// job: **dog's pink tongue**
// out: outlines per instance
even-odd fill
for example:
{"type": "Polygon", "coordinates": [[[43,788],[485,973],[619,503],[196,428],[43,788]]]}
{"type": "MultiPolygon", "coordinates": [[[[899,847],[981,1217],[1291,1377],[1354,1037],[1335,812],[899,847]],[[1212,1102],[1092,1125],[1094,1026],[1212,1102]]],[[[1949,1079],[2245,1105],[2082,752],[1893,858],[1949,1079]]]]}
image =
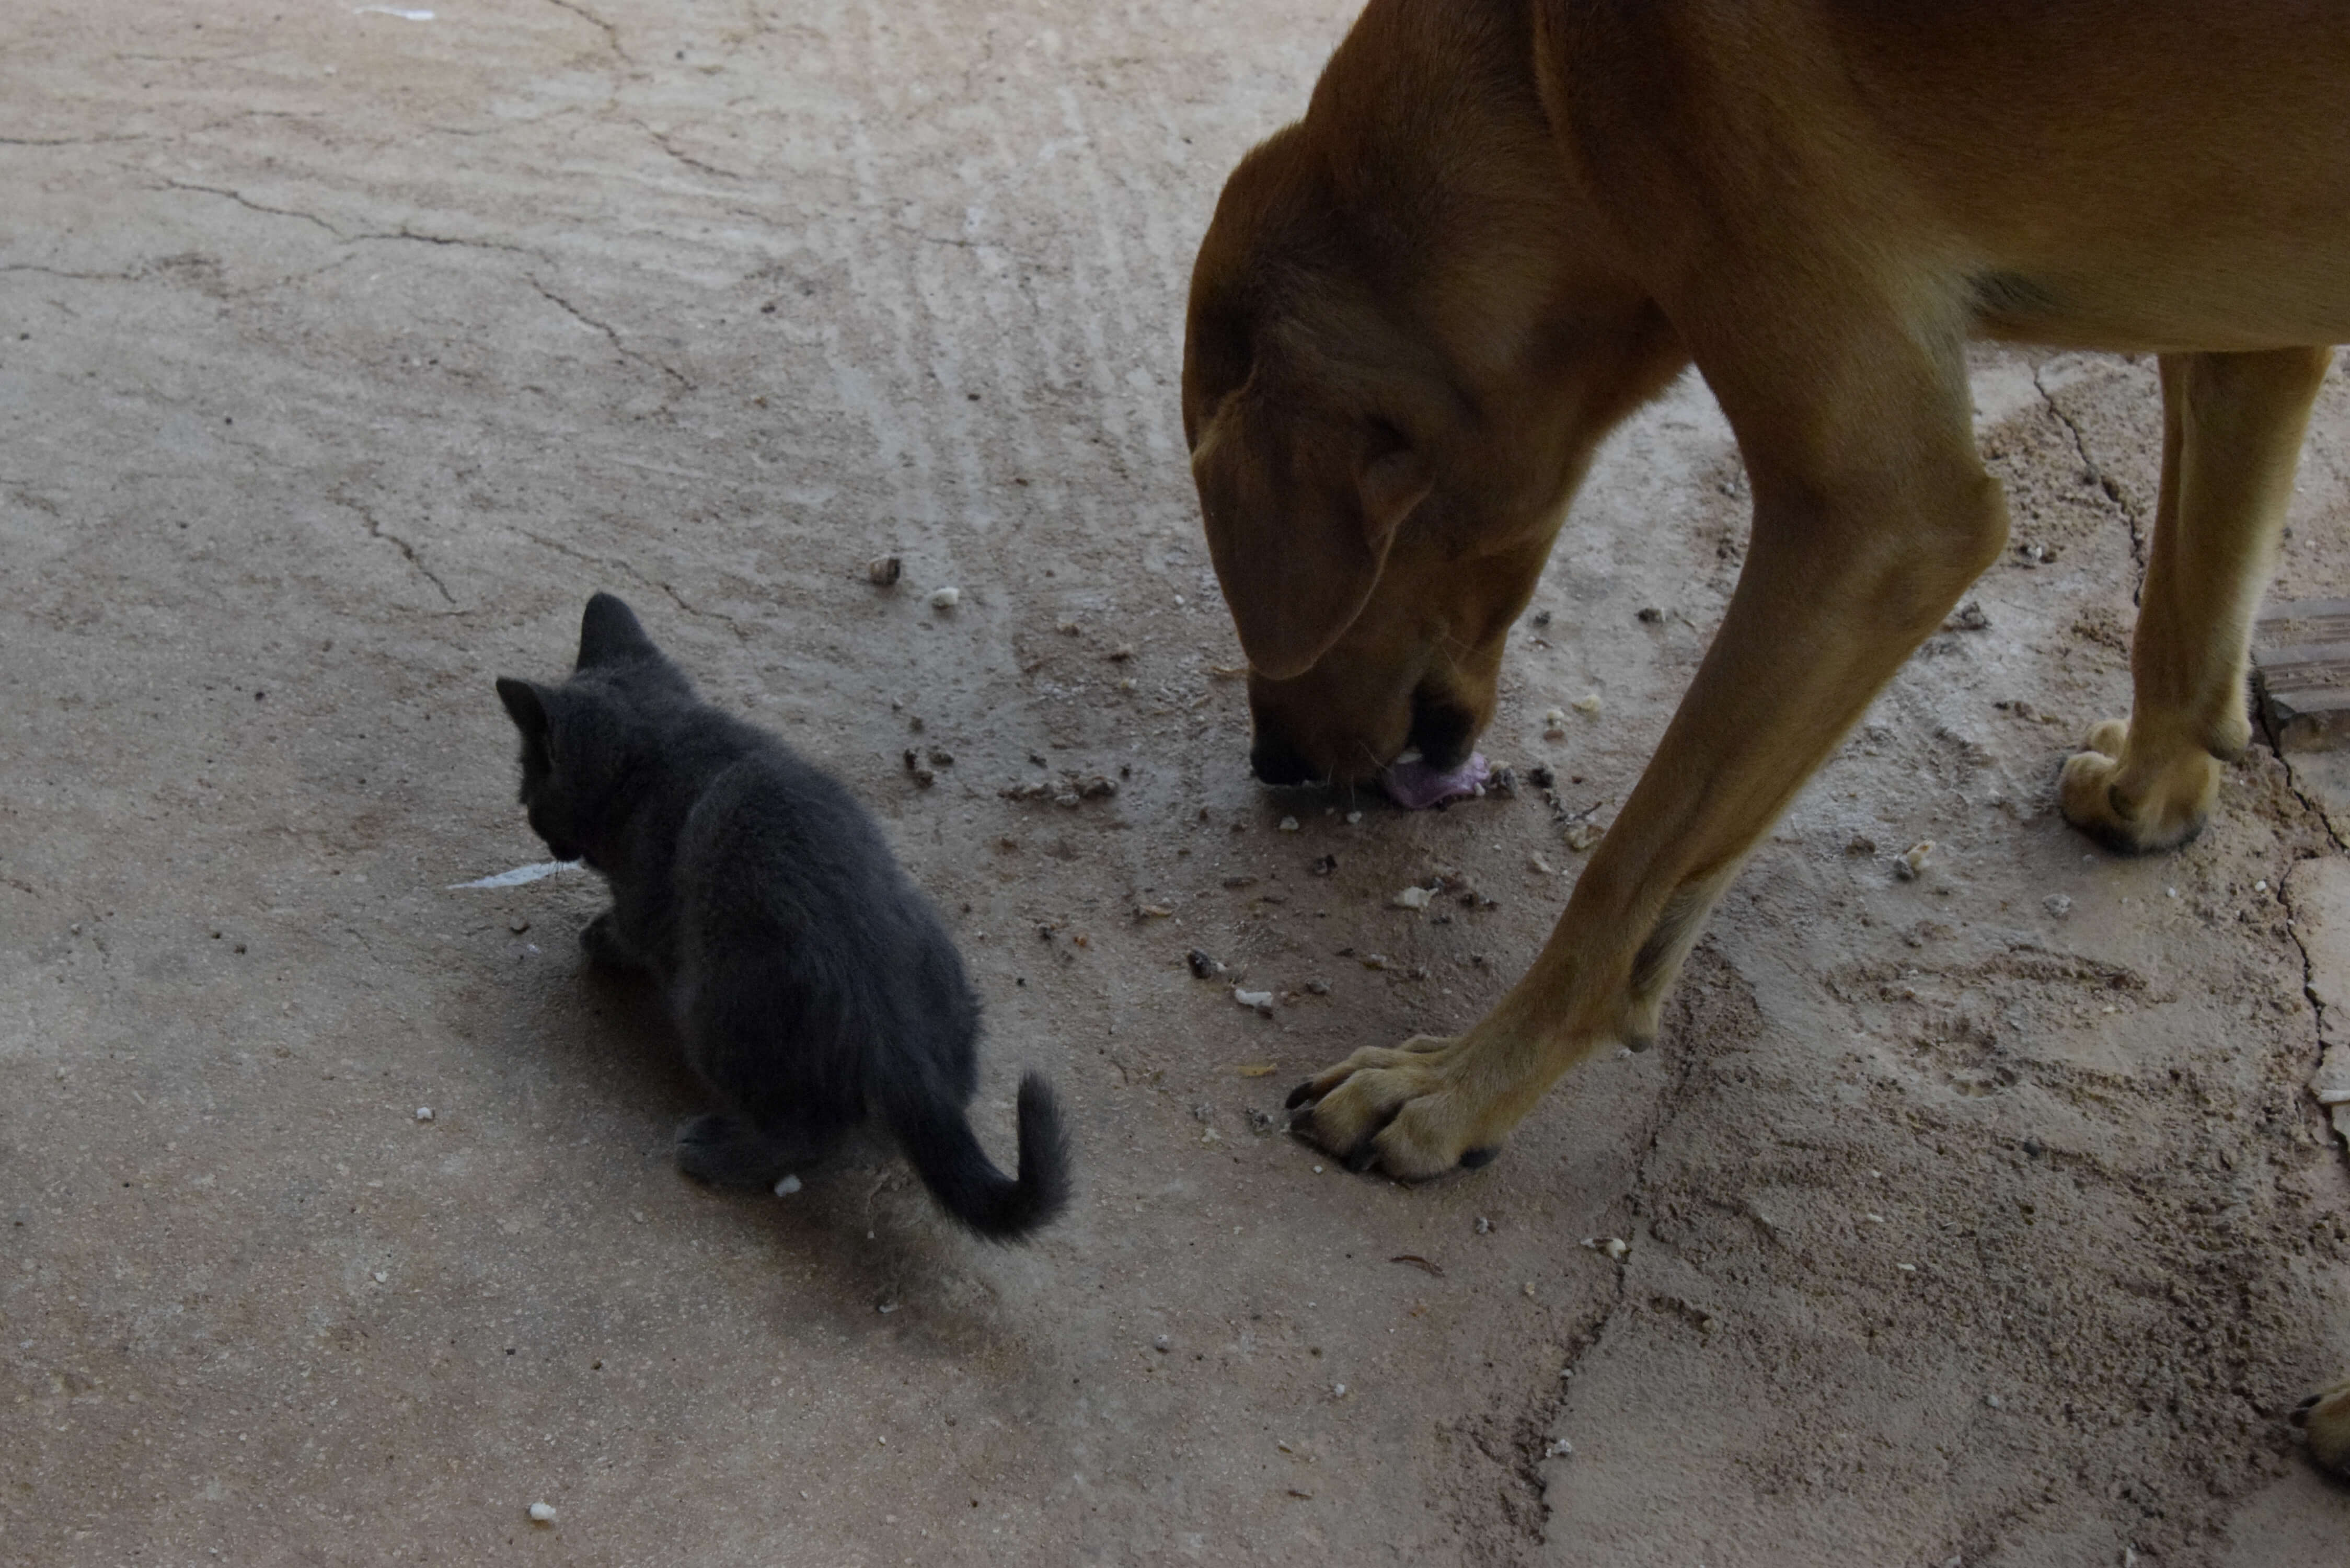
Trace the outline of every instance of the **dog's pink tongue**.
{"type": "Polygon", "coordinates": [[[1450,772],[1439,772],[1417,760],[1392,764],[1381,777],[1386,793],[1399,805],[1409,810],[1425,810],[1451,801],[1477,795],[1490,776],[1489,765],[1482,753],[1473,753],[1462,765],[1450,772]]]}

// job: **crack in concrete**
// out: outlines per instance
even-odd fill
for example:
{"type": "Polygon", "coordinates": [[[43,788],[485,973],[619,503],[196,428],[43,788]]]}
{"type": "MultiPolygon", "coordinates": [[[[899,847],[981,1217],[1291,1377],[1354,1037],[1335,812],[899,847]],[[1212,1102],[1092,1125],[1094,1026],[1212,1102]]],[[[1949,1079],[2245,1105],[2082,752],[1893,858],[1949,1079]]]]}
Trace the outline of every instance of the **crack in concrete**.
{"type": "Polygon", "coordinates": [[[149,140],[153,139],[147,133],[82,137],[39,138],[0,136],[0,146],[38,148],[76,147],[149,140]]]}
{"type": "Polygon", "coordinates": [[[0,273],[28,273],[77,281],[100,281],[134,282],[142,280],[147,275],[144,271],[115,272],[78,272],[36,264],[0,264],[0,273]]]}
{"type": "Polygon", "coordinates": [[[542,261],[546,259],[538,251],[507,242],[431,234],[403,225],[394,230],[349,233],[313,213],[296,209],[276,207],[256,202],[234,188],[205,185],[167,178],[164,184],[175,190],[217,195],[256,213],[295,219],[313,225],[330,234],[337,243],[347,245],[369,243],[416,243],[445,247],[472,248],[521,255],[542,261]]]}
{"type": "MultiPolygon", "coordinates": [[[[1587,1357],[1598,1349],[1628,1300],[1629,1252],[1617,1262],[1614,1293],[1607,1306],[1593,1320],[1565,1337],[1566,1355],[1554,1386],[1535,1401],[1534,1411],[1520,1424],[1517,1472],[1542,1496],[1543,1522],[1546,1525],[1551,1512],[1540,1466],[1550,1457],[1546,1449],[1572,1389],[1573,1378],[1587,1357]]],[[[1701,1041],[1690,1038],[1679,1047],[1674,1075],[1659,1100],[1656,1123],[1633,1166],[1632,1180],[1624,1196],[1629,1211],[1638,1220],[1648,1212],[1644,1196],[1650,1179],[1650,1167],[1666,1132],[1676,1123],[1690,1092],[1691,1081],[1703,1056],[1701,1041]]]]}
{"type": "Polygon", "coordinates": [[[318,227],[340,242],[348,243],[348,237],[327,221],[310,213],[290,209],[272,207],[254,201],[233,188],[217,187],[177,180],[167,176],[163,182],[169,188],[179,191],[211,194],[227,199],[257,213],[296,219],[318,227]]]}
{"type": "MultiPolygon", "coordinates": [[[[2319,857],[2310,857],[2296,861],[2282,876],[2276,889],[2287,911],[2286,932],[2301,957],[2303,996],[2312,1008],[2311,1032],[2316,1057],[2308,1084],[2312,1097],[2324,1078],[2328,1046],[2326,1039],[2326,1009],[2316,986],[2315,961],[2303,935],[2303,917],[2294,887],[2294,874],[2305,861],[2319,857]]],[[[2314,1107],[2322,1127],[2332,1129],[2339,1126],[2331,1109],[2320,1102],[2314,1107]]],[[[2350,1130],[2341,1133],[2345,1150],[2350,1150],[2350,1130]]]]}
{"type": "Polygon", "coordinates": [[[601,333],[623,358],[656,370],[671,379],[684,391],[696,390],[695,384],[681,372],[659,359],[627,346],[612,326],[589,315],[550,288],[536,274],[528,275],[530,283],[541,296],[580,323],[601,333]]]}
{"type": "Polygon", "coordinates": [[[2142,521],[2116,483],[2089,452],[2084,431],[2076,421],[2064,411],[2043,379],[2043,366],[2036,362],[2033,368],[2033,383],[2048,410],[2067,431],[2085,472],[2120,512],[2130,533],[2133,559],[2140,580],[2133,588],[2134,604],[2142,597],[2143,577],[2147,563],[2147,545],[2142,521]]]}
{"type": "Polygon", "coordinates": [[[621,41],[618,26],[573,0],[546,0],[546,3],[570,13],[593,25],[604,33],[607,46],[615,56],[626,61],[630,58],[621,41]]]}
{"type": "Polygon", "coordinates": [[[369,537],[394,545],[411,568],[433,586],[446,603],[454,608],[456,601],[443,579],[424,562],[417,549],[410,541],[386,529],[369,506],[339,491],[330,498],[337,504],[356,514],[365,523],[369,537]]]}
{"type": "Polygon", "coordinates": [[[2287,788],[2296,800],[2323,830],[2330,843],[2345,853],[2350,853],[2350,845],[2337,830],[2322,804],[2303,783],[2289,754],[2283,752],[2264,704],[2258,700],[2256,692],[2247,691],[2247,703],[2251,717],[2261,736],[2282,766],[2287,788]]]}
{"type": "Polygon", "coordinates": [[[349,236],[346,243],[409,242],[444,247],[474,248],[525,256],[536,260],[546,259],[542,254],[528,247],[504,242],[430,234],[403,227],[397,230],[362,233],[349,236]]]}
{"type": "Polygon", "coordinates": [[[717,621],[731,629],[743,643],[750,643],[750,633],[733,617],[720,611],[706,609],[690,603],[671,583],[652,576],[627,561],[609,560],[563,542],[526,529],[519,529],[524,537],[551,551],[605,571],[614,571],[650,589],[661,593],[681,611],[694,618],[717,621]]]}
{"type": "Polygon", "coordinates": [[[630,122],[642,131],[659,149],[671,158],[693,169],[733,181],[740,182],[748,179],[747,175],[710,163],[678,150],[670,140],[668,133],[656,130],[641,119],[630,122]]]}

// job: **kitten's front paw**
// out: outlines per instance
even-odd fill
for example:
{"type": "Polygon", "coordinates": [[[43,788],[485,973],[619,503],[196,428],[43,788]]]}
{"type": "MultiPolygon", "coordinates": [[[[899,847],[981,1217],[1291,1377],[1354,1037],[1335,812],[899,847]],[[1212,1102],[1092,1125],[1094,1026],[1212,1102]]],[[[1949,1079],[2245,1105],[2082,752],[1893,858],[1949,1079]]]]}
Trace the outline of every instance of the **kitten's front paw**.
{"type": "Polygon", "coordinates": [[[579,942],[591,963],[610,969],[626,970],[639,967],[615,933],[612,912],[608,909],[597,917],[580,932],[579,942]]]}
{"type": "Polygon", "coordinates": [[[2324,1467],[2350,1480],[2350,1380],[2303,1399],[2293,1414],[2293,1422],[2305,1428],[2312,1456],[2324,1467]]]}
{"type": "Polygon", "coordinates": [[[713,1186],[753,1189],[770,1188],[785,1172],[786,1163],[774,1145],[743,1124],[722,1113],[712,1112],[691,1118],[679,1128],[675,1145],[678,1168],[683,1174],[713,1186]]]}

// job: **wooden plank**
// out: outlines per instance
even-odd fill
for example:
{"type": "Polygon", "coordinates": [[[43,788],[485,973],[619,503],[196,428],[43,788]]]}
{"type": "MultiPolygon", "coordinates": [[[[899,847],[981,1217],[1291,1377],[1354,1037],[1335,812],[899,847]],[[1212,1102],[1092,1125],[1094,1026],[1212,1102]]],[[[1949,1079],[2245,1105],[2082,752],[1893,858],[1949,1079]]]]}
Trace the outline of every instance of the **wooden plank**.
{"type": "Polygon", "coordinates": [[[2254,679],[2262,718],[2282,753],[2329,752],[2350,744],[2350,599],[2289,601],[2266,607],[2254,623],[2252,655],[2254,679]]]}

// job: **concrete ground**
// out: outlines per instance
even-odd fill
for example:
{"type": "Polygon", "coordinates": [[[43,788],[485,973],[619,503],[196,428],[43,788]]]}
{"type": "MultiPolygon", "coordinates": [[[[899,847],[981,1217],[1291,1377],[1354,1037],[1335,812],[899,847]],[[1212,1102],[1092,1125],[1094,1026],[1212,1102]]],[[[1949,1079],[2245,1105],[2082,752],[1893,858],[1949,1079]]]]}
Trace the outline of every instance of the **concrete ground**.
{"type": "MultiPolygon", "coordinates": [[[[1415,1191],[1344,1175],[1268,1127],[1290,1083],[1357,1044],[1466,1024],[1533,955],[1581,860],[1530,794],[1412,818],[1375,802],[1271,797],[1244,777],[1245,708],[1183,466],[1175,389],[1189,254],[1234,157],[1298,109],[1351,0],[948,3],[15,0],[0,16],[0,1563],[1143,1563],[1168,1560],[1604,1564],[2272,1564],[2339,1561],[2350,1496],[2307,1469],[2281,1413],[2350,1365],[2350,1178],[2308,1089],[2344,980],[2293,929],[2350,930],[2324,787],[2256,748],[2200,842],[2171,858],[2114,861],[2053,815],[2054,770],[2090,721],[2125,710],[2132,584],[2152,507],[2159,419],[2147,363],[1983,355],[1981,427],[2026,547],[1981,584],[1983,627],[1935,638],[1753,861],[1700,949],[1659,1047],[1574,1074],[1488,1169],[1415,1191]],[[1031,1249],[990,1250],[951,1230],[891,1158],[862,1155],[786,1199],[712,1196],[670,1168],[670,1129],[696,1107],[645,997],[584,976],[574,933],[598,904],[590,877],[452,888],[535,859],[493,675],[558,673],[594,588],[624,594],[714,699],[782,730],[868,801],[961,939],[991,1014],[982,1134],[1003,1148],[1015,1071],[1042,1068],[1075,1112],[1081,1196],[1031,1249]],[[1068,769],[1118,778],[1117,796],[1066,806],[1002,793],[1068,769]],[[1197,947],[1282,999],[1263,1018],[1186,967],[1197,947]],[[1497,904],[1397,909],[1391,895],[1444,872],[1497,904]],[[1891,874],[1918,840],[1936,843],[1922,880],[1891,874]],[[907,580],[877,589],[864,564],[894,551],[907,580]]],[[[1489,755],[1557,769],[1566,806],[1605,824],[1663,725],[1737,570],[1745,497],[1727,431],[1694,381],[1639,418],[1603,459],[1513,647],[1489,755]],[[1545,742],[1541,714],[1590,693],[1600,710],[1545,742]]],[[[2350,384],[2324,394],[2280,582],[2296,597],[2350,590],[2350,384]]]]}

